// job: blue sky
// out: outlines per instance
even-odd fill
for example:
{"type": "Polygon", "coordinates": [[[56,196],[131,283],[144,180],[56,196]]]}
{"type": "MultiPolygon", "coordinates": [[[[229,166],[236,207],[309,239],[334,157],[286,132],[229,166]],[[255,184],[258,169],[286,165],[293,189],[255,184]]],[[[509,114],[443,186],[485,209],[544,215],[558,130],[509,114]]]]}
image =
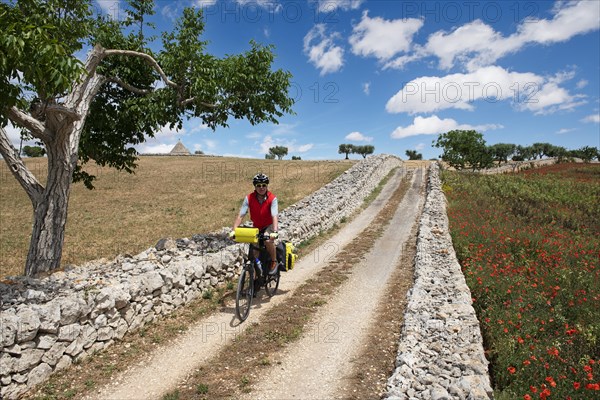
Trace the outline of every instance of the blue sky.
{"type": "MultiPolygon", "coordinates": [[[[405,158],[405,150],[418,150],[425,158],[438,157],[441,151],[431,146],[438,134],[453,129],[475,129],[483,133],[487,144],[503,142],[529,145],[535,142],[547,142],[573,149],[586,145],[600,147],[600,1],[563,2],[541,1],[463,1],[429,2],[390,0],[373,1],[351,0],[324,1],[302,0],[241,0],[235,1],[182,0],[156,2],[156,31],[169,30],[185,6],[203,7],[207,25],[204,39],[211,41],[207,50],[216,55],[234,54],[248,49],[250,40],[275,45],[276,67],[288,70],[293,74],[291,95],[295,98],[294,115],[282,117],[279,125],[265,124],[253,126],[244,121],[232,120],[228,129],[208,130],[196,120],[187,121],[178,133],[164,128],[155,138],[136,148],[141,152],[168,152],[179,139],[190,151],[201,150],[208,154],[263,158],[269,147],[279,145],[289,147],[289,158],[294,155],[307,159],[338,159],[338,144],[374,145],[376,153],[395,154],[405,158]]],[[[122,1],[96,1],[98,11],[118,16],[122,1]]]]}

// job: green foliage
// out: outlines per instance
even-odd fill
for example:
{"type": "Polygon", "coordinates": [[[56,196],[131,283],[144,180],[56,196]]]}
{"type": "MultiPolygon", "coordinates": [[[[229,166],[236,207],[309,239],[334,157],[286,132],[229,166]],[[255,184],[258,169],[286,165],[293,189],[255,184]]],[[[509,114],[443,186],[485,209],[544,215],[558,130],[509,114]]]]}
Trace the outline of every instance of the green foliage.
{"type": "Polygon", "coordinates": [[[280,160],[284,158],[288,153],[288,148],[283,146],[277,146],[269,148],[269,153],[273,158],[270,159],[275,159],[275,156],[280,160]]]}
{"type": "Polygon", "coordinates": [[[459,170],[469,167],[474,170],[488,168],[492,166],[493,160],[490,150],[487,148],[482,134],[472,130],[453,130],[439,135],[437,141],[433,142],[434,147],[443,148],[442,160],[446,161],[449,165],[459,170]]]}
{"type": "Polygon", "coordinates": [[[349,159],[349,154],[354,152],[354,145],[350,144],[341,144],[339,145],[338,154],[345,154],[345,159],[349,159]]]}
{"type": "Polygon", "coordinates": [[[292,158],[290,159],[295,160],[301,160],[301,157],[299,156],[292,156],[292,158]]]}
{"type": "Polygon", "coordinates": [[[600,161],[600,153],[599,149],[594,147],[588,146],[584,146],[579,149],[570,151],[570,155],[574,157],[581,158],[584,162],[589,162],[595,159],[600,161]]]}
{"type": "Polygon", "coordinates": [[[416,150],[405,150],[407,151],[405,153],[408,158],[409,156],[409,160],[422,160],[422,154],[417,152],[416,150]]]}
{"type": "Polygon", "coordinates": [[[359,154],[363,156],[365,159],[367,155],[372,154],[373,154],[375,149],[374,146],[370,145],[362,145],[360,146],[353,146],[353,148],[352,152],[356,154],[359,154]]]}
{"type": "Polygon", "coordinates": [[[473,297],[473,303],[480,321],[496,395],[500,398],[522,398],[526,394],[533,395],[532,388],[547,387],[556,398],[589,399],[591,394],[585,390],[585,382],[590,382],[586,371],[598,361],[600,325],[596,316],[600,298],[598,279],[598,252],[600,232],[600,205],[596,200],[600,195],[597,166],[566,165],[552,170],[541,168],[526,174],[485,176],[444,172],[443,179],[449,204],[448,212],[453,243],[473,297]],[[581,384],[581,390],[573,391],[576,384],[581,384]]]}
{"type": "MultiPolygon", "coordinates": [[[[15,106],[26,107],[25,92],[34,92],[43,105],[53,102],[68,91],[74,82],[79,80],[83,72],[82,63],[73,55],[82,48],[86,34],[91,28],[91,5],[89,0],[49,0],[45,1],[23,0],[13,4],[0,3],[0,103],[5,108],[15,106]]],[[[9,119],[3,111],[0,115],[0,124],[5,125],[9,119]]]]}
{"type": "Polygon", "coordinates": [[[22,154],[28,157],[41,157],[45,155],[45,149],[39,146],[24,146],[22,152],[22,154]]]}
{"type": "MultiPolygon", "coordinates": [[[[108,78],[91,104],[81,138],[74,178],[92,189],[94,176],[84,172],[83,165],[92,160],[103,166],[108,166],[131,173],[135,169],[137,154],[133,147],[151,137],[164,126],[181,129],[184,118],[198,117],[209,128],[227,127],[229,118],[246,119],[253,124],[264,122],[277,123],[279,117],[292,112],[293,101],[288,95],[291,73],[281,70],[271,70],[274,60],[273,47],[251,42],[249,51],[219,59],[205,52],[207,42],[201,39],[204,29],[202,10],[187,8],[173,30],[162,34],[162,48],[154,52],[148,45],[155,38],[146,36],[153,26],[146,21],[154,12],[154,0],[129,0],[125,10],[127,18],[118,22],[107,17],[92,19],[92,3],[88,0],[18,0],[13,4],[0,4],[0,98],[4,106],[26,107],[25,91],[34,92],[42,114],[46,105],[59,102],[85,74],[81,63],[74,54],[85,45],[100,45],[104,48],[134,51],[154,58],[172,84],[157,84],[161,77],[148,61],[140,56],[128,54],[105,57],[96,72],[108,78]]],[[[6,108],[2,108],[1,124],[7,123],[6,108]]]]}
{"type": "Polygon", "coordinates": [[[491,154],[495,161],[502,162],[506,163],[511,156],[515,153],[517,146],[514,144],[502,143],[498,143],[489,147],[491,154]]]}

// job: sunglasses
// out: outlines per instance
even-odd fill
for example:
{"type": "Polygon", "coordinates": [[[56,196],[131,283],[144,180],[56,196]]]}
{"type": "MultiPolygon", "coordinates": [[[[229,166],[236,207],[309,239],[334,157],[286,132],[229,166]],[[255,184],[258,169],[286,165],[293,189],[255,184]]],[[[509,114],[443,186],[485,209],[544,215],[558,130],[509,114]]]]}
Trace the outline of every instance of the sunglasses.
{"type": "Polygon", "coordinates": [[[258,183],[260,184],[256,184],[255,187],[258,188],[266,188],[267,186],[267,184],[262,184],[258,183]]]}

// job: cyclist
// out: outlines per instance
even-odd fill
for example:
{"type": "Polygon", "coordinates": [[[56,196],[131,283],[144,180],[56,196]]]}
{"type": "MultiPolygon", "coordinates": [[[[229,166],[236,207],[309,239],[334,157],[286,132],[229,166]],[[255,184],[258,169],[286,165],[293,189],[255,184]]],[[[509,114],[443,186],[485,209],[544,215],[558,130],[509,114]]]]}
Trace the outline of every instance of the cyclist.
{"type": "MultiPolygon", "coordinates": [[[[268,191],[269,177],[263,173],[259,173],[253,177],[253,183],[255,190],[244,198],[239,214],[235,220],[230,236],[233,236],[235,230],[241,223],[248,211],[254,227],[269,234],[269,239],[265,241],[265,246],[272,260],[268,273],[273,275],[277,270],[277,266],[275,244],[275,240],[278,236],[278,203],[277,198],[272,192],[268,191]]],[[[255,257],[259,256],[258,251],[255,251],[255,257]]]]}

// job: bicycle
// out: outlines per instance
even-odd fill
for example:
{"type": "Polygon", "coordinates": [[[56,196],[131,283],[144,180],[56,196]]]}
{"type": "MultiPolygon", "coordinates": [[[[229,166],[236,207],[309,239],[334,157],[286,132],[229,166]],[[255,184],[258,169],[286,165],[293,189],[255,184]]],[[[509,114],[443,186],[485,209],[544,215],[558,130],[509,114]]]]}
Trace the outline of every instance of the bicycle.
{"type": "Polygon", "coordinates": [[[268,270],[271,263],[271,259],[263,241],[269,239],[269,235],[263,231],[256,234],[256,242],[252,233],[242,238],[238,237],[237,231],[234,237],[235,242],[249,243],[248,258],[244,265],[240,274],[236,294],[236,315],[241,322],[245,321],[248,317],[253,299],[263,286],[269,298],[275,295],[279,285],[280,277],[279,264],[274,274],[269,274],[268,270]],[[259,268],[255,255],[255,250],[259,250],[259,255],[258,259],[263,267],[259,268]]]}

